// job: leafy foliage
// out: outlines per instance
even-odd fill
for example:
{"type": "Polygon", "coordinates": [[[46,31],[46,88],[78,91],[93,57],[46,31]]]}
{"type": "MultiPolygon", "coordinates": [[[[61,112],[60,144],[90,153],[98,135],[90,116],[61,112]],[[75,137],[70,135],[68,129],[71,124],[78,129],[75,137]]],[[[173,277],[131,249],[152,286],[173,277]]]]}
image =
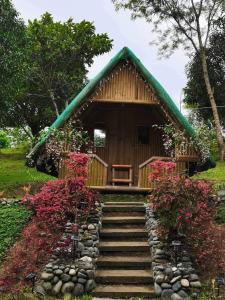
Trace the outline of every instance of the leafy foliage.
{"type": "Polygon", "coordinates": [[[0,0],[0,68],[0,105],[1,109],[0,120],[0,125],[9,123],[9,119],[13,125],[15,125],[8,110],[9,110],[9,105],[13,100],[13,99],[19,95],[19,90],[23,90],[24,66],[24,51],[26,43],[26,37],[25,26],[23,22],[14,8],[10,0],[0,0]]]}
{"type": "Polygon", "coordinates": [[[216,142],[215,139],[215,130],[211,125],[211,128],[206,125],[203,120],[196,115],[192,115],[191,121],[192,125],[195,130],[195,136],[188,136],[184,131],[176,129],[172,124],[160,125],[154,125],[154,127],[162,131],[162,135],[163,143],[166,153],[170,156],[175,158],[180,155],[185,155],[188,148],[193,148],[200,156],[202,164],[203,163],[208,160],[211,154],[211,150],[214,150],[216,142]]]}
{"type": "Polygon", "coordinates": [[[86,21],[75,23],[70,19],[63,23],[54,21],[52,16],[48,13],[45,13],[40,20],[29,21],[26,31],[28,41],[24,50],[26,57],[27,72],[24,81],[24,89],[20,96],[13,102],[9,111],[12,116],[17,119],[19,124],[29,125],[34,136],[42,129],[52,123],[55,118],[61,113],[87,81],[87,67],[91,65],[95,56],[97,56],[110,50],[113,42],[108,38],[107,34],[96,34],[93,23],[86,21]]]}
{"type": "Polygon", "coordinates": [[[162,237],[166,240],[171,237],[174,232],[185,235],[187,244],[195,255],[196,261],[201,269],[212,272],[221,267],[225,268],[222,252],[221,243],[222,242],[215,238],[215,231],[214,220],[215,208],[210,201],[212,192],[212,188],[210,184],[200,180],[195,181],[182,176],[174,175],[174,172],[176,164],[172,162],[156,161],[150,164],[151,170],[149,179],[155,183],[156,187],[149,197],[156,215],[159,219],[162,230],[162,237]]]}
{"type": "Polygon", "coordinates": [[[39,193],[34,196],[30,196],[27,194],[24,198],[23,203],[32,210],[34,215],[32,220],[27,227],[23,230],[21,238],[11,249],[3,265],[0,275],[0,285],[2,291],[18,292],[26,285],[25,276],[31,272],[35,273],[39,272],[42,267],[47,261],[63,231],[65,223],[70,219],[78,224],[85,222],[91,209],[94,208],[96,197],[94,193],[85,186],[85,182],[87,174],[86,171],[88,160],[88,156],[84,154],[71,154],[68,160],[68,165],[71,171],[70,176],[64,180],[51,181],[44,185],[39,193]]]}
{"type": "Polygon", "coordinates": [[[223,15],[223,1],[212,0],[204,1],[187,1],[183,0],[181,1],[173,0],[169,1],[153,0],[152,1],[146,0],[111,0],[115,4],[117,9],[122,8],[130,10],[133,18],[143,18],[148,22],[153,24],[153,30],[158,36],[158,40],[154,42],[159,46],[160,54],[164,56],[170,55],[176,49],[181,45],[190,55],[190,51],[194,51],[199,52],[201,47],[207,45],[209,36],[210,36],[212,29],[212,23],[223,15]],[[199,39],[203,41],[201,46],[199,39]],[[201,23],[200,20],[206,20],[201,23]],[[169,26],[164,26],[168,24],[169,22],[169,26]]]}
{"type": "Polygon", "coordinates": [[[60,231],[53,230],[53,227],[48,226],[47,222],[43,223],[40,222],[37,217],[33,217],[32,221],[26,227],[23,231],[21,237],[16,243],[10,250],[3,264],[2,268],[0,272],[0,284],[2,292],[9,291],[13,293],[16,293],[26,286],[25,278],[30,272],[35,273],[39,272],[43,264],[47,262],[54,246],[61,235],[60,231]]]}
{"type": "MultiPolygon", "coordinates": [[[[81,151],[85,152],[90,147],[91,143],[88,133],[83,126],[79,120],[74,121],[70,119],[63,128],[51,130],[50,135],[45,144],[46,152],[47,157],[52,160],[55,167],[58,171],[60,159],[60,155],[64,152],[70,152],[68,151],[77,152],[81,152],[81,151]]],[[[44,131],[43,136],[48,132],[44,131]]]]}
{"type": "Polygon", "coordinates": [[[218,223],[225,224],[225,204],[222,204],[219,208],[216,215],[216,220],[218,223]]]}
{"type": "Polygon", "coordinates": [[[5,132],[2,130],[0,130],[0,150],[1,148],[5,148],[9,147],[10,143],[10,141],[6,133],[7,132],[5,132]]]}
{"type": "MultiPolygon", "coordinates": [[[[225,100],[225,48],[220,46],[225,44],[225,25],[224,21],[220,20],[215,28],[211,37],[209,45],[206,51],[207,55],[207,60],[209,71],[209,75],[214,91],[215,98],[217,99],[217,106],[224,106],[225,100]]],[[[185,90],[184,88],[185,95],[184,102],[195,112],[196,109],[207,123],[208,119],[213,120],[212,112],[205,85],[200,62],[200,58],[199,54],[195,54],[195,55],[191,61],[187,66],[187,74],[188,80],[185,90]],[[202,108],[204,109],[197,109],[202,108]]],[[[225,123],[225,107],[219,107],[218,110],[221,122],[224,126],[225,123]]]]}
{"type": "Polygon", "coordinates": [[[15,240],[15,239],[22,230],[25,224],[27,223],[30,216],[31,215],[29,211],[23,207],[15,204],[16,205],[12,205],[8,206],[4,205],[0,206],[0,221],[1,219],[0,226],[0,260],[2,259],[7,249],[12,245],[15,240]]]}

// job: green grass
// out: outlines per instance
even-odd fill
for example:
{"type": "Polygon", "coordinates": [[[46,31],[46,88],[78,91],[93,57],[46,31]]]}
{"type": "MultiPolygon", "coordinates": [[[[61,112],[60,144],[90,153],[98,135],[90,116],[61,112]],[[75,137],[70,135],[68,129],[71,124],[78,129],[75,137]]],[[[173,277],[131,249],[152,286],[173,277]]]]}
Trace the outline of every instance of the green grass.
{"type": "Polygon", "coordinates": [[[192,177],[194,179],[203,179],[213,181],[224,181],[225,183],[225,162],[217,162],[216,165],[216,167],[200,173],[192,177]]]}
{"type": "Polygon", "coordinates": [[[0,262],[9,247],[14,243],[15,239],[22,230],[25,225],[28,221],[29,218],[31,214],[26,208],[16,204],[14,204],[9,206],[5,205],[1,205],[0,208],[0,221],[1,219],[0,226],[0,262]]]}
{"type": "Polygon", "coordinates": [[[54,177],[46,175],[46,174],[39,172],[34,168],[30,168],[25,165],[25,155],[22,149],[18,148],[19,149],[4,149],[0,150],[0,192],[4,192],[3,197],[14,197],[18,198],[24,195],[22,188],[25,185],[31,184],[32,188],[35,191],[39,187],[41,183],[51,180],[55,179],[54,177]]]}

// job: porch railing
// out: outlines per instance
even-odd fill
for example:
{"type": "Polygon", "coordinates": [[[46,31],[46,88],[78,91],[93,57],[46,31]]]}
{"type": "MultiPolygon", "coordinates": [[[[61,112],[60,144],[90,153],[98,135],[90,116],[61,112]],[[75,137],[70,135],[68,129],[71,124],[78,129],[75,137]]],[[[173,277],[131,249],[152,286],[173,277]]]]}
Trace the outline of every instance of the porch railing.
{"type": "MultiPolygon", "coordinates": [[[[140,165],[139,166],[138,185],[139,188],[154,188],[155,186],[155,184],[149,180],[149,176],[151,172],[151,170],[149,166],[150,163],[157,160],[166,161],[170,161],[172,160],[171,157],[165,157],[157,156],[153,156],[144,162],[140,165]]],[[[177,174],[185,174],[186,172],[186,162],[181,160],[176,160],[176,168],[174,173],[177,174]]]]}
{"type": "MultiPolygon", "coordinates": [[[[108,164],[106,163],[99,157],[95,154],[89,154],[90,158],[91,158],[88,165],[88,176],[86,185],[91,187],[98,186],[105,186],[107,183],[107,176],[108,164]]],[[[60,163],[59,168],[59,176],[57,176],[61,179],[63,179],[68,175],[68,171],[66,167],[65,161],[68,157],[68,152],[62,152],[61,155],[60,163]]]]}

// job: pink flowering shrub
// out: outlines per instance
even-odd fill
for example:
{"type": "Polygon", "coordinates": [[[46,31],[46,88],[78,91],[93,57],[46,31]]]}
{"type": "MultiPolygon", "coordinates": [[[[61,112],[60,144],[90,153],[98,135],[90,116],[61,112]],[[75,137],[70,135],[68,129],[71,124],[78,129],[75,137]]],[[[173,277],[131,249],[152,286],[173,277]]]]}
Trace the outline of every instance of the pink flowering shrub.
{"type": "Polygon", "coordinates": [[[66,164],[69,171],[69,176],[78,179],[78,178],[81,180],[86,180],[88,173],[88,163],[90,159],[90,157],[86,154],[80,153],[76,153],[72,152],[68,154],[68,159],[66,160],[66,164]]]}
{"type": "Polygon", "coordinates": [[[218,240],[214,239],[214,221],[215,207],[210,202],[212,191],[212,185],[202,180],[192,180],[184,176],[174,175],[176,164],[172,162],[156,161],[150,164],[151,172],[148,179],[156,184],[156,188],[150,194],[149,199],[152,204],[153,210],[160,221],[162,238],[167,239],[173,234],[177,232],[186,235],[186,242],[192,250],[195,255],[197,262],[202,269],[207,269],[211,270],[222,266],[224,262],[222,263],[220,254],[221,248],[218,240]]]}

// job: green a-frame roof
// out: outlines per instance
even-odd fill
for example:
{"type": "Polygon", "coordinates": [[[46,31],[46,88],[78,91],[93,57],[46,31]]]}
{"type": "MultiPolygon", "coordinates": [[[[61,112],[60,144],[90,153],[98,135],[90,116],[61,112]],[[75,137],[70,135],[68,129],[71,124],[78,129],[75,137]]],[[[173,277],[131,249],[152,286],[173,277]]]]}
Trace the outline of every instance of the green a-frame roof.
{"type": "Polygon", "coordinates": [[[162,102],[167,108],[170,113],[181,125],[184,129],[188,135],[194,135],[194,131],[193,129],[187,120],[178,109],[174,102],[162,86],[154,77],[145,67],[133,52],[129,48],[125,47],[120,50],[98,74],[91,80],[88,83],[81,91],[71,102],[51,126],[49,130],[46,134],[34,147],[29,154],[28,158],[32,157],[45,142],[53,129],[57,129],[61,127],[70,117],[73,113],[87,98],[91,94],[98,84],[120,61],[125,60],[130,60],[146,81],[154,90],[156,95],[162,102]]]}

